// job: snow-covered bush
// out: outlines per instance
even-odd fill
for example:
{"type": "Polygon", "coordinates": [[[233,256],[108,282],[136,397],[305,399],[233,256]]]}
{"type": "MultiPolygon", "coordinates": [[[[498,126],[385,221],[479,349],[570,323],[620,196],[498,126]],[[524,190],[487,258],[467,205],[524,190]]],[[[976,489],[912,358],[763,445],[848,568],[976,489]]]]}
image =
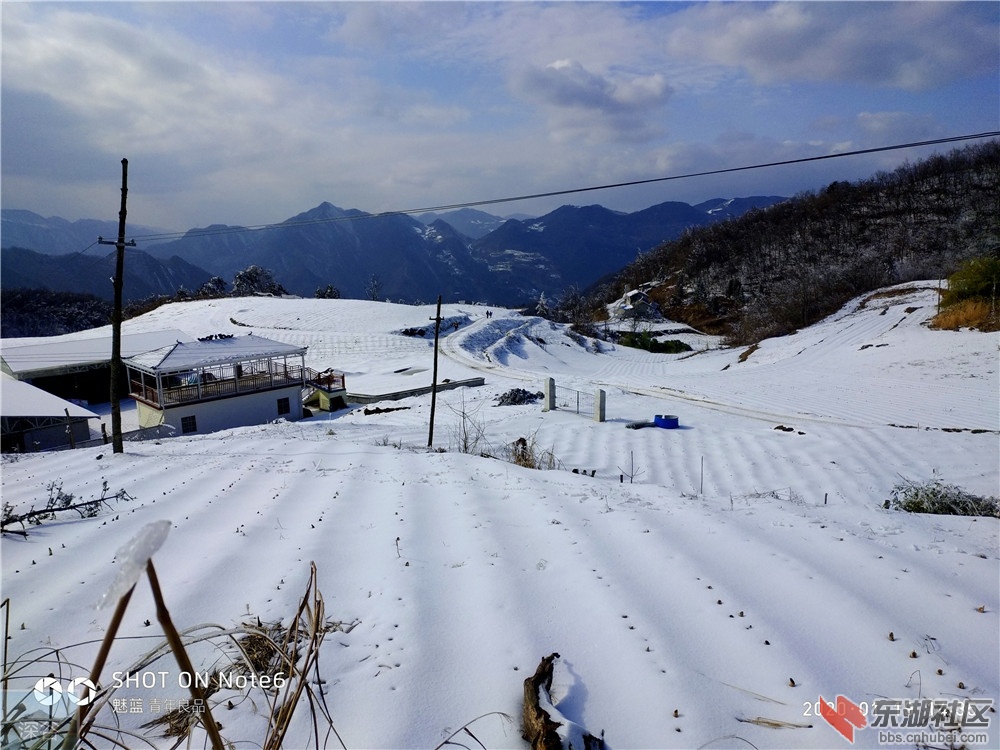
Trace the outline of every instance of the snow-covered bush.
{"type": "Polygon", "coordinates": [[[905,478],[894,486],[890,493],[890,498],[884,502],[883,507],[915,513],[1000,517],[1000,501],[995,497],[978,496],[964,490],[956,485],[945,483],[936,476],[929,480],[918,482],[905,478]]]}

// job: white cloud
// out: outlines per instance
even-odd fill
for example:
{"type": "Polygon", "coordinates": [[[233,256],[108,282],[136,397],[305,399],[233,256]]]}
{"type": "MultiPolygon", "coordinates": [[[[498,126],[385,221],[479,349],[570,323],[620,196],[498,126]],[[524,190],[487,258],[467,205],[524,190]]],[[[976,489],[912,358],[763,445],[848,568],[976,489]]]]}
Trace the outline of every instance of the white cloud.
{"type": "Polygon", "coordinates": [[[522,70],[513,78],[512,89],[518,97],[538,105],[547,118],[550,137],[558,142],[581,138],[593,143],[645,141],[662,134],[658,116],[672,92],[663,76],[657,73],[649,75],[635,75],[616,71],[600,74],[589,71],[579,61],[562,59],[543,67],[529,67],[522,70]]]}
{"type": "Polygon", "coordinates": [[[590,72],[579,61],[563,59],[553,62],[543,68],[529,68],[521,72],[516,82],[516,88],[522,95],[551,106],[577,108],[600,111],[609,113],[622,110],[642,110],[663,106],[671,92],[664,77],[658,73],[647,75],[631,75],[616,73],[601,75],[590,72]]]}
{"type": "Polygon", "coordinates": [[[874,142],[888,143],[908,140],[930,139],[943,134],[934,119],[927,115],[916,115],[906,112],[870,112],[866,111],[858,114],[856,120],[858,126],[864,134],[874,142]]]}
{"type": "MultiPolygon", "coordinates": [[[[6,4],[3,13],[3,204],[71,218],[106,214],[117,206],[117,169],[122,155],[130,159],[130,220],[180,229],[213,222],[253,224],[281,220],[323,201],[374,211],[548,191],[784,158],[801,152],[783,144],[917,140],[934,128],[951,132],[937,98],[893,91],[891,102],[878,91],[861,100],[858,86],[794,86],[795,80],[925,80],[919,49],[943,71],[958,70],[977,48],[969,21],[991,13],[965,6],[902,7],[639,3],[414,3],[6,4]],[[887,59],[872,63],[864,45],[875,46],[879,24],[911,39],[883,42],[887,59]],[[755,86],[745,73],[781,86],[755,86]],[[745,130],[727,142],[720,134],[745,130]]],[[[638,192],[603,193],[599,200],[622,209],[642,207],[638,192]]],[[[948,117],[958,123],[962,110],[960,95],[949,89],[948,117]]],[[[678,198],[692,187],[671,184],[648,191],[659,200],[671,189],[678,198]]]]}
{"type": "Polygon", "coordinates": [[[963,78],[995,70],[997,62],[997,8],[996,4],[915,2],[875,3],[808,3],[784,2],[766,5],[756,3],[696,4],[677,19],[683,25],[669,33],[666,46],[672,54],[745,69],[755,81],[768,84],[793,81],[827,81],[860,83],[911,90],[923,90],[963,78]]]}

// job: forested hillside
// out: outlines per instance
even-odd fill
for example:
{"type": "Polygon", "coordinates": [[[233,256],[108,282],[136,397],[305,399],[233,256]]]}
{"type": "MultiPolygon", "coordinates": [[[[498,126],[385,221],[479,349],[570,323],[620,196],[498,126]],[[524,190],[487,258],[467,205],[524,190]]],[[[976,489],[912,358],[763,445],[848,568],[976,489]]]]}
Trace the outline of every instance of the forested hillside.
{"type": "Polygon", "coordinates": [[[2,312],[0,328],[0,337],[11,338],[60,335],[107,325],[111,321],[112,304],[91,294],[33,289],[15,288],[2,290],[2,312]]]}
{"type": "Polygon", "coordinates": [[[826,316],[856,295],[890,284],[919,279],[941,279],[953,272],[963,260],[1000,253],[1000,142],[991,141],[918,161],[855,183],[835,182],[818,192],[797,195],[794,199],[717,224],[691,229],[675,241],[664,243],[591,291],[588,302],[595,309],[621,296],[623,290],[655,281],[650,294],[668,317],[728,336],[732,344],[752,343],[766,337],[788,333],[826,316]]]}

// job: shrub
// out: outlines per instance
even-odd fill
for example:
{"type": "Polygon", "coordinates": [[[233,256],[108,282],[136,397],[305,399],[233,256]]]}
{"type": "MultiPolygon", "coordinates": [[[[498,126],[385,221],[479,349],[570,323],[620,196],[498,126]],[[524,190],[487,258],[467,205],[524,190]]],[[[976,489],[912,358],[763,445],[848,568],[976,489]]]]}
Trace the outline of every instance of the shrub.
{"type": "Polygon", "coordinates": [[[679,353],[688,351],[692,351],[692,347],[684,342],[679,340],[669,340],[661,342],[654,340],[650,343],[652,344],[651,351],[657,353],[679,353]]]}
{"type": "Polygon", "coordinates": [[[1000,257],[992,257],[986,256],[967,261],[953,274],[948,278],[949,288],[943,295],[942,303],[947,306],[969,299],[977,299],[995,302],[1000,284],[1000,257]]]}
{"type": "Polygon", "coordinates": [[[501,447],[496,457],[525,468],[544,470],[554,470],[560,463],[551,450],[542,448],[538,443],[537,432],[526,438],[521,437],[514,441],[501,447]]]}
{"type": "Polygon", "coordinates": [[[693,350],[691,346],[679,340],[670,340],[663,342],[658,342],[648,330],[639,332],[624,332],[619,339],[619,343],[626,346],[643,349],[655,353],[679,353],[693,350]]]}
{"type": "Polygon", "coordinates": [[[972,494],[955,485],[945,483],[936,476],[922,483],[903,478],[902,482],[896,484],[890,493],[891,497],[883,503],[883,507],[917,513],[952,515],[1000,517],[1000,501],[994,497],[985,497],[972,494]]]}
{"type": "Polygon", "coordinates": [[[318,287],[315,292],[314,297],[318,299],[341,299],[341,293],[339,289],[331,284],[328,284],[325,288],[321,287],[318,287]]]}
{"type": "Polygon", "coordinates": [[[456,417],[456,424],[453,430],[454,449],[461,453],[479,455],[486,455],[491,450],[486,435],[486,426],[485,421],[479,413],[483,406],[482,402],[473,406],[466,406],[464,391],[458,404],[445,404],[456,417]]]}
{"type": "Polygon", "coordinates": [[[936,329],[951,330],[958,330],[962,328],[974,328],[984,331],[991,331],[1000,330],[1000,313],[987,301],[976,299],[966,299],[945,308],[932,319],[931,327],[936,329]]]}

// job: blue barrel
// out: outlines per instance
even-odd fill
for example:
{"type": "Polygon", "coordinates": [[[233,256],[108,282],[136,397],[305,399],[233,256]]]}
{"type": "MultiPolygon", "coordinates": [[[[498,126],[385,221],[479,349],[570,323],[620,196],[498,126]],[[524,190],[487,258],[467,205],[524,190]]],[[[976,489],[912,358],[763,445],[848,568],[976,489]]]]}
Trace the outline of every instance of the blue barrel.
{"type": "Polygon", "coordinates": [[[679,426],[679,418],[675,415],[656,415],[654,418],[654,422],[655,426],[668,429],[677,429],[679,426]]]}

